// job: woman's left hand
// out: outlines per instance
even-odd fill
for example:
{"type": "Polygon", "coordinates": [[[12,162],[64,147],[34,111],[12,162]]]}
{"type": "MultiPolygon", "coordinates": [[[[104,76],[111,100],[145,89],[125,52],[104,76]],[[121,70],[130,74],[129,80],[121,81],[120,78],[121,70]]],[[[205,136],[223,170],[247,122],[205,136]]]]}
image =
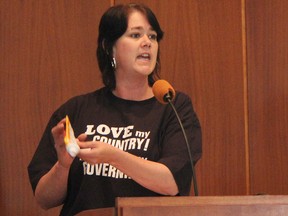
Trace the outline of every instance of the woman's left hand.
{"type": "Polygon", "coordinates": [[[105,163],[109,163],[109,159],[110,157],[116,149],[116,148],[106,143],[105,143],[98,141],[85,141],[84,136],[82,133],[78,138],[78,144],[80,147],[80,151],[77,156],[83,160],[91,164],[105,163]]]}

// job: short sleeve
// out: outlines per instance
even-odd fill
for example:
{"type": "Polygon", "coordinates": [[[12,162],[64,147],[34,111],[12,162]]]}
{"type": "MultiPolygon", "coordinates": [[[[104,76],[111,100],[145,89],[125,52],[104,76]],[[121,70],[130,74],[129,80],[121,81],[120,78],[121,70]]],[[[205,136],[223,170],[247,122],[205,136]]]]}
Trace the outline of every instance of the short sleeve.
{"type": "MultiPolygon", "coordinates": [[[[177,184],[179,192],[179,195],[189,195],[190,191],[191,184],[192,178],[192,168],[187,145],[179,123],[175,114],[172,108],[167,110],[165,128],[163,128],[162,137],[161,139],[162,153],[160,160],[158,162],[162,163],[168,167],[172,173],[177,184]]],[[[186,95],[178,92],[176,97],[173,103],[176,110],[178,114],[186,134],[192,157],[194,165],[201,158],[202,152],[202,139],[201,128],[200,123],[196,114],[193,108],[192,102],[190,98],[186,95]]]]}

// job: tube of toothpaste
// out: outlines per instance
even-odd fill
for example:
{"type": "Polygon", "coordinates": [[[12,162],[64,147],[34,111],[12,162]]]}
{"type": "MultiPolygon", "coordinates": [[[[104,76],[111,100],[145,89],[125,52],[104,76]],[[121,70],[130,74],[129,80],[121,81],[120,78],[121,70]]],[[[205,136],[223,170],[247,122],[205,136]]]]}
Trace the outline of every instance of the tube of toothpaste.
{"type": "Polygon", "coordinates": [[[68,115],[66,115],[66,133],[64,139],[64,140],[66,147],[67,152],[69,153],[71,157],[76,157],[80,150],[80,148],[78,144],[77,143],[76,138],[75,138],[73,129],[70,123],[70,121],[68,115]]]}

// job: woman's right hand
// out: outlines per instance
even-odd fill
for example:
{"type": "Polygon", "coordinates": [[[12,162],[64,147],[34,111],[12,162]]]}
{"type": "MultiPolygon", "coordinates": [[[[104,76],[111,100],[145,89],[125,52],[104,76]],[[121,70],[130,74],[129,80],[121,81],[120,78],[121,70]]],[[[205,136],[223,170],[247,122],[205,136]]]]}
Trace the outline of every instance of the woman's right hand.
{"type": "Polygon", "coordinates": [[[65,132],[65,118],[63,118],[56,126],[52,128],[51,132],[54,139],[54,145],[57,152],[58,161],[59,165],[69,169],[73,161],[73,157],[71,157],[68,153],[66,149],[66,146],[64,142],[65,132]]]}

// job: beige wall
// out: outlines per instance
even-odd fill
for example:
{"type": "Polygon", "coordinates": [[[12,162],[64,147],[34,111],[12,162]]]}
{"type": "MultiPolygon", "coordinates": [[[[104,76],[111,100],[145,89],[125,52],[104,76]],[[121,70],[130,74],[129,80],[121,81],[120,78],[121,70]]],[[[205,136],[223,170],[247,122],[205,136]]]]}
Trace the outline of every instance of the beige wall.
{"type": "MultiPolygon", "coordinates": [[[[288,194],[287,149],[288,137],[287,133],[288,111],[288,32],[286,24],[288,20],[288,2],[284,0],[200,0],[168,0],[162,1],[142,0],[154,10],[166,34],[161,44],[162,77],[168,80],[177,89],[188,93],[192,98],[203,128],[203,157],[197,165],[197,176],[200,195],[240,195],[261,193],[276,194],[288,194]]],[[[1,162],[0,183],[0,206],[2,215],[54,215],[59,212],[59,208],[46,212],[40,209],[35,202],[28,179],[26,168],[33,154],[51,113],[61,104],[72,96],[93,90],[102,86],[95,56],[98,23],[101,16],[108,6],[114,2],[110,0],[84,1],[79,0],[63,1],[2,0],[0,4],[0,50],[1,89],[0,118],[1,122],[0,131],[1,144],[0,149],[1,162]],[[66,87],[66,81],[74,84],[66,87]]],[[[115,0],[115,3],[130,2],[122,0],[115,0]]]]}

